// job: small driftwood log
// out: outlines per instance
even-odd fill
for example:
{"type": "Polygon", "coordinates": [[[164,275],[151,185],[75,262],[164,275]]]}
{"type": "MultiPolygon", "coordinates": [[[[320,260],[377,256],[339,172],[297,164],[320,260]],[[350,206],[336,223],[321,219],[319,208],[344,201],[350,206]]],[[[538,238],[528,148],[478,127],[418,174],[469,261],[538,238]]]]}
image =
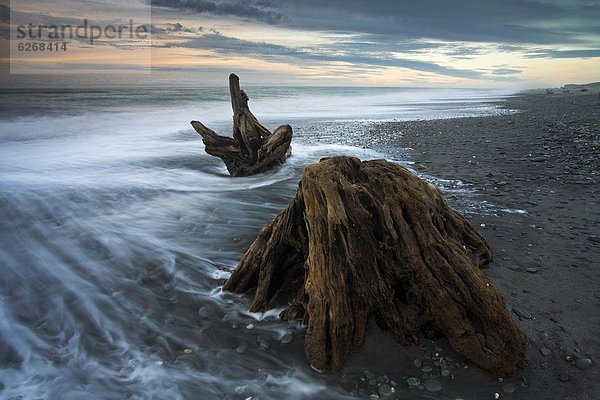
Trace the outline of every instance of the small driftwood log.
{"type": "Polygon", "coordinates": [[[373,316],[381,329],[389,331],[399,343],[417,342],[420,330],[433,329],[446,336],[454,349],[461,355],[483,369],[498,376],[508,376],[526,366],[525,353],[527,340],[511,317],[498,290],[480,269],[493,259],[492,251],[485,240],[461,214],[449,207],[443,195],[436,187],[417,177],[404,168],[383,160],[361,162],[356,158],[340,156],[326,159],[305,168],[296,196],[289,206],[262,230],[224,286],[225,290],[238,293],[256,289],[251,311],[258,312],[283,304],[290,304],[281,314],[283,320],[303,319],[307,326],[304,345],[308,362],[318,370],[339,370],[349,354],[363,346],[369,316],[373,316]],[[478,338],[478,333],[486,338],[485,348],[478,338]]]}
{"type": "Polygon", "coordinates": [[[279,127],[272,133],[257,120],[248,107],[248,97],[244,91],[240,89],[239,79],[234,73],[229,76],[229,83],[233,114],[233,138],[219,135],[198,121],[191,121],[192,126],[202,137],[206,152],[223,160],[231,176],[245,176],[252,175],[267,171],[283,163],[291,151],[292,129],[290,125],[283,125],[279,127]]]}

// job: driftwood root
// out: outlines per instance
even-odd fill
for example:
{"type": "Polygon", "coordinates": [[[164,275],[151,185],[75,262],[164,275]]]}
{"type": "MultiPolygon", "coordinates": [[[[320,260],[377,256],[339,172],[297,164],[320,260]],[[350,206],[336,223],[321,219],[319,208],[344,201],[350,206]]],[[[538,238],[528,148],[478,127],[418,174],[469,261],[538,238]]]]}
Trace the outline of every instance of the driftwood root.
{"type": "Polygon", "coordinates": [[[455,351],[476,365],[497,376],[509,376],[526,366],[525,354],[527,339],[513,320],[500,293],[481,270],[494,257],[486,241],[462,215],[450,207],[439,189],[399,166],[383,160],[361,161],[355,158],[342,156],[324,159],[305,168],[296,196],[289,206],[260,232],[225,285],[225,290],[237,293],[255,290],[251,311],[263,311],[280,304],[290,304],[280,317],[289,320],[302,318],[307,325],[304,344],[307,358],[313,368],[339,370],[349,354],[363,346],[369,317],[373,316],[380,328],[390,332],[400,344],[418,341],[419,331],[432,328],[446,336],[455,351]],[[485,347],[478,338],[478,334],[485,337],[485,347]]]}
{"type": "Polygon", "coordinates": [[[244,91],[240,89],[239,79],[235,74],[231,74],[229,80],[230,91],[233,113],[233,137],[221,136],[198,121],[190,121],[193,128],[200,134],[205,145],[205,151],[209,154],[221,158],[232,176],[247,176],[264,172],[283,164],[291,151],[292,129],[290,125],[283,125],[279,127],[272,133],[257,120],[248,107],[248,97],[244,91]]]}

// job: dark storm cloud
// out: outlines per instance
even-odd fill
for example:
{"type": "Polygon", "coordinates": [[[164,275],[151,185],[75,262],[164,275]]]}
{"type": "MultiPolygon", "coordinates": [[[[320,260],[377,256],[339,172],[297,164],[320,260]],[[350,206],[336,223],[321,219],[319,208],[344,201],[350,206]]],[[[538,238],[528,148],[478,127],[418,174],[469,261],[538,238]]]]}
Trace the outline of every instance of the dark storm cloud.
{"type": "Polygon", "coordinates": [[[193,0],[151,0],[152,6],[161,7],[177,8],[200,13],[210,13],[216,15],[228,15],[259,20],[272,24],[280,22],[282,18],[282,14],[265,9],[271,4],[264,2],[258,2],[254,5],[247,1],[242,2],[232,3],[225,1],[193,0]]]}
{"type": "Polygon", "coordinates": [[[600,5],[580,0],[565,1],[551,0],[477,0],[422,0],[418,1],[394,0],[305,0],[301,2],[294,0],[282,0],[272,3],[257,1],[161,0],[155,0],[152,5],[247,18],[251,18],[269,23],[310,30],[349,32],[393,36],[398,40],[427,38],[454,41],[551,44],[563,43],[588,43],[590,34],[600,32],[600,5]]]}
{"type": "Polygon", "coordinates": [[[248,55],[272,61],[289,61],[290,57],[304,64],[312,62],[346,63],[355,66],[366,66],[374,69],[386,67],[393,67],[406,68],[419,71],[455,77],[474,79],[482,79],[481,73],[472,70],[456,69],[448,68],[434,63],[390,57],[386,54],[355,54],[323,51],[318,52],[313,49],[299,49],[262,42],[255,42],[226,36],[219,33],[215,33],[187,40],[183,43],[166,44],[170,46],[203,49],[214,51],[226,55],[248,55]]]}

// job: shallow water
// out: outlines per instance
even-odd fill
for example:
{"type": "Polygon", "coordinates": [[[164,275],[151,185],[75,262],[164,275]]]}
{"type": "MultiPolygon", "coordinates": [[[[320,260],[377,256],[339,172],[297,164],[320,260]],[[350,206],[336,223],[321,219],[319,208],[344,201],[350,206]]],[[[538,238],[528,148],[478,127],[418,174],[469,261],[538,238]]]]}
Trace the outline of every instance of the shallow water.
{"type": "MultiPolygon", "coordinates": [[[[260,89],[251,106],[258,117],[272,129],[282,121],[294,121],[293,156],[278,171],[249,178],[230,178],[220,160],[204,154],[200,139],[187,124],[190,119],[199,119],[221,132],[230,130],[228,101],[218,89],[207,89],[201,102],[202,93],[187,91],[130,94],[67,91],[60,93],[3,92],[0,101],[5,106],[0,125],[0,399],[76,399],[83,398],[128,399],[158,399],[267,398],[350,398],[339,385],[341,374],[321,375],[308,367],[302,353],[302,328],[281,323],[275,311],[262,316],[246,312],[249,300],[220,292],[220,286],[261,228],[285,207],[294,195],[303,166],[330,155],[347,154],[365,159],[390,158],[407,166],[408,149],[365,149],[365,138],[373,121],[496,113],[489,92],[455,97],[436,94],[428,104],[422,93],[410,95],[386,90],[360,93],[349,102],[343,89],[333,98],[321,90],[291,95],[291,90],[260,89]],[[45,105],[32,104],[36,98],[45,105]]],[[[463,211],[495,210],[478,202],[464,184],[430,178],[445,189],[463,211]]]]}

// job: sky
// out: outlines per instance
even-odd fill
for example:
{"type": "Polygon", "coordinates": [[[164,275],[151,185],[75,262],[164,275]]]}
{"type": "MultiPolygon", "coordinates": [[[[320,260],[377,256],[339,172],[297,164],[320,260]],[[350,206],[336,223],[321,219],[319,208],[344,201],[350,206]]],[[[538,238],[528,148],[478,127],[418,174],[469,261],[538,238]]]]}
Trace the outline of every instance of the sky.
{"type": "Polygon", "coordinates": [[[0,0],[2,23],[0,43],[4,51],[0,61],[1,85],[96,85],[137,84],[199,86],[226,84],[228,73],[237,72],[248,84],[265,85],[417,86],[490,87],[531,88],[600,81],[600,1],[518,0],[410,0],[303,0],[128,0],[11,0],[0,0]],[[17,51],[19,40],[14,37],[17,25],[80,24],[84,18],[101,27],[132,21],[148,29],[148,37],[129,40],[100,37],[92,45],[89,38],[68,40],[69,50],[59,53],[17,51]]]}

